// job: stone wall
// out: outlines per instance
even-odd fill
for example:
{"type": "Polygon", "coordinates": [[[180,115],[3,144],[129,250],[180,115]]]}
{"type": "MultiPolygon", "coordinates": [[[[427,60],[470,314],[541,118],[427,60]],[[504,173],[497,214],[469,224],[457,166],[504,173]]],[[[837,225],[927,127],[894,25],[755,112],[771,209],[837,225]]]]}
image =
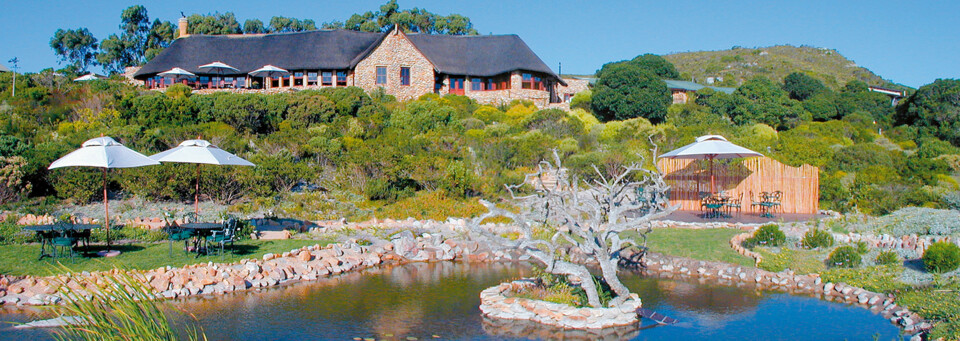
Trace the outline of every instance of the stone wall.
{"type": "Polygon", "coordinates": [[[394,96],[399,100],[406,100],[415,99],[424,94],[433,93],[435,81],[434,74],[434,67],[420,51],[408,40],[403,32],[396,29],[387,35],[376,49],[360,62],[356,66],[353,77],[355,85],[369,92],[373,91],[380,87],[384,88],[387,93],[394,96]],[[387,70],[387,83],[383,85],[376,84],[376,70],[377,66],[385,66],[387,70]],[[410,85],[400,85],[400,67],[410,67],[410,85]]]}
{"type": "Polygon", "coordinates": [[[508,293],[517,287],[530,286],[535,284],[529,281],[515,281],[509,283],[505,283],[483,290],[480,294],[481,300],[480,309],[485,317],[514,320],[527,320],[563,328],[578,329],[597,329],[634,324],[638,322],[638,317],[636,310],[641,307],[641,300],[634,293],[628,300],[618,307],[604,308],[576,308],[568,305],[515,297],[507,297],[508,293]]]}
{"type": "Polygon", "coordinates": [[[588,90],[589,86],[589,81],[581,79],[573,78],[563,78],[563,81],[568,84],[565,86],[558,83],[557,86],[557,93],[560,98],[564,99],[565,95],[574,95],[580,92],[588,90]]]}

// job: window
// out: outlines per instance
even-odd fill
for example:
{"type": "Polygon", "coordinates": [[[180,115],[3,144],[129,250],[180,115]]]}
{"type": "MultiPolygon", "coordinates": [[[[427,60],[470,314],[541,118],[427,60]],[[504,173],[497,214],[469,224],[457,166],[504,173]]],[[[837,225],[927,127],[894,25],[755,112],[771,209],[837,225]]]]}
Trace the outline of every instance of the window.
{"type": "Polygon", "coordinates": [[[377,66],[379,67],[376,67],[376,84],[379,85],[385,85],[387,82],[387,72],[386,67],[381,66],[377,66]]]}
{"type": "Polygon", "coordinates": [[[484,90],[484,83],[482,79],[480,78],[471,78],[471,91],[480,91],[484,90]]]}
{"type": "Polygon", "coordinates": [[[337,71],[337,78],[336,82],[337,86],[346,86],[347,84],[347,72],[345,71],[337,71]]]}
{"type": "Polygon", "coordinates": [[[401,67],[400,70],[400,85],[405,86],[409,86],[410,84],[410,67],[401,67]]]}
{"type": "Polygon", "coordinates": [[[318,73],[316,72],[309,72],[308,71],[307,76],[308,85],[317,85],[318,77],[318,73]]]}
{"type": "Polygon", "coordinates": [[[294,72],[294,76],[293,85],[296,86],[303,86],[304,84],[304,72],[300,71],[296,72],[294,72]]]}
{"type": "Polygon", "coordinates": [[[333,75],[332,71],[326,71],[322,72],[322,85],[325,86],[331,86],[333,85],[333,81],[332,79],[333,75]]]}
{"type": "Polygon", "coordinates": [[[542,78],[528,73],[522,73],[522,89],[526,89],[543,90],[544,88],[542,78]]]}

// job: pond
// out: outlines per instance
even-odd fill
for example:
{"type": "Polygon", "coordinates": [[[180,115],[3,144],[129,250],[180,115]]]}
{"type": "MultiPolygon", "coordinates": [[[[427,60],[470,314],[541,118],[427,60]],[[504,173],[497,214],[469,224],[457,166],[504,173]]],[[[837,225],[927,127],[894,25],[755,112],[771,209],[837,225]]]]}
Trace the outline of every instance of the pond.
{"type": "MultiPolygon", "coordinates": [[[[521,338],[544,338],[589,339],[593,336],[516,323],[484,320],[478,309],[480,291],[503,281],[528,275],[531,267],[520,264],[475,264],[444,262],[440,263],[420,263],[370,269],[313,282],[298,283],[260,291],[168,301],[179,312],[178,320],[187,320],[186,313],[193,314],[211,340],[339,339],[368,338],[405,340],[412,336],[420,340],[449,339],[495,340],[521,338]]],[[[618,335],[638,340],[679,339],[741,340],[746,339],[789,340],[902,340],[897,328],[880,316],[860,307],[823,301],[816,298],[684,280],[665,279],[635,271],[624,271],[621,276],[628,287],[642,298],[645,307],[680,320],[678,324],[667,326],[651,326],[646,321],[641,329],[629,328],[618,335]]],[[[50,336],[44,330],[15,330],[0,326],[0,339],[46,339],[50,336]]],[[[25,321],[38,314],[32,311],[0,313],[0,321],[25,321]]]]}

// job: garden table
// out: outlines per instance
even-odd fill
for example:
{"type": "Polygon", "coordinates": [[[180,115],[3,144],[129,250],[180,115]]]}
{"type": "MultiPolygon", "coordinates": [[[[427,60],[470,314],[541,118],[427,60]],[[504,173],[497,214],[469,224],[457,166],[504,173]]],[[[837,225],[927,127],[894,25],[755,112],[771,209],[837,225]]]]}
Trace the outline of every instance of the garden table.
{"type": "Polygon", "coordinates": [[[197,239],[194,242],[195,251],[197,252],[197,257],[206,251],[206,243],[205,241],[207,236],[211,235],[213,230],[223,229],[224,225],[221,223],[208,223],[201,222],[197,223],[188,223],[179,225],[181,228],[193,230],[197,239]]]}
{"type": "Polygon", "coordinates": [[[92,224],[56,223],[58,224],[53,224],[33,225],[23,226],[23,230],[33,231],[37,233],[38,237],[41,241],[41,247],[40,260],[44,257],[49,257],[53,258],[54,257],[46,252],[46,245],[52,245],[53,238],[57,237],[62,233],[68,231],[88,231],[100,227],[100,225],[92,224]]]}

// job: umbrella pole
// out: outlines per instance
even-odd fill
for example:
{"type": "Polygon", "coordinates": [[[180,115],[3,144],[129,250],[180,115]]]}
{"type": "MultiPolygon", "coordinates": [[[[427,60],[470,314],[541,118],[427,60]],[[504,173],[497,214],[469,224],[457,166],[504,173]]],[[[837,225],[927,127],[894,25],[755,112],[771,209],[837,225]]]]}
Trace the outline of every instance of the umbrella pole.
{"type": "Polygon", "coordinates": [[[199,219],[199,195],[200,173],[200,164],[198,163],[196,167],[197,171],[197,180],[195,190],[195,211],[196,219],[199,219]]]}
{"type": "Polygon", "coordinates": [[[107,251],[111,250],[110,249],[110,233],[109,214],[109,210],[107,192],[107,169],[103,167],[102,175],[103,173],[103,191],[105,214],[105,220],[104,218],[106,232],[107,244],[107,251]]]}
{"type": "Polygon", "coordinates": [[[714,172],[713,157],[709,158],[710,166],[710,173],[711,191],[711,195],[715,194],[716,193],[715,189],[714,180],[714,172]]]}

